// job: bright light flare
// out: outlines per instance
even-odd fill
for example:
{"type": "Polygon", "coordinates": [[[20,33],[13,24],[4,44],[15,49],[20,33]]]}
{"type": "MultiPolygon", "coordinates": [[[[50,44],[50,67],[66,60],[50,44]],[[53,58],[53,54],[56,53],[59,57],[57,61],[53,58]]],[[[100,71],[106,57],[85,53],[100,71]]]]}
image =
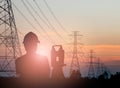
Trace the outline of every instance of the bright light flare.
{"type": "Polygon", "coordinates": [[[37,53],[44,56],[48,56],[48,52],[45,50],[39,49],[38,48],[37,53]]]}
{"type": "Polygon", "coordinates": [[[37,50],[37,54],[42,55],[48,57],[50,56],[50,49],[46,46],[38,46],[37,50]]]}

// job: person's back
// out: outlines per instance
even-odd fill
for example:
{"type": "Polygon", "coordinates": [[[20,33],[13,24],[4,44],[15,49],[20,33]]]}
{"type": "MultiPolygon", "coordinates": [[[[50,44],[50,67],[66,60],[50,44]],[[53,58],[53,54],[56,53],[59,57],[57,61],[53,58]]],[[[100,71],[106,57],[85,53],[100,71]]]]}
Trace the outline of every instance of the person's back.
{"type": "Polygon", "coordinates": [[[30,32],[24,37],[24,41],[23,41],[26,52],[26,54],[20,57],[16,60],[16,72],[22,83],[25,84],[29,85],[41,82],[44,82],[48,80],[49,78],[50,70],[48,61],[47,57],[36,54],[37,44],[39,42],[37,37],[34,33],[30,32]]]}
{"type": "Polygon", "coordinates": [[[35,54],[36,55],[26,55],[28,54],[25,55],[21,57],[16,60],[16,69],[17,67],[16,71],[22,79],[30,81],[31,80],[44,80],[49,78],[49,66],[48,61],[46,57],[35,54]]]}

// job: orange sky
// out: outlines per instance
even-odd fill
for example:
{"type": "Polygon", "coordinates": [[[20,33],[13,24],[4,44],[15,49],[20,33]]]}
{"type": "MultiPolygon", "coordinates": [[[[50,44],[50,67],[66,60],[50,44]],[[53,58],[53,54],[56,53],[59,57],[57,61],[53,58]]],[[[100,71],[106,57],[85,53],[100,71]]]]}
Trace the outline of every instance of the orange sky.
{"type": "MultiPolygon", "coordinates": [[[[65,46],[74,40],[68,35],[73,33],[71,32],[76,30],[81,32],[79,34],[83,35],[82,40],[82,41],[79,39],[77,40],[86,45],[84,46],[83,51],[87,52],[91,49],[93,49],[96,54],[96,56],[101,58],[101,59],[105,61],[108,60],[120,60],[119,58],[120,54],[120,40],[119,42],[120,36],[120,10],[119,12],[120,4],[119,6],[120,2],[119,0],[72,0],[46,0],[53,13],[54,13],[56,17],[63,26],[67,31],[67,32],[64,31],[56,21],[45,4],[43,0],[36,0],[36,1],[39,5],[41,9],[55,29],[63,38],[63,39],[67,41],[67,43],[62,40],[53,30],[53,28],[49,25],[47,21],[40,11],[36,6],[33,0],[27,0],[33,7],[39,15],[39,16],[35,13],[27,3],[25,0],[24,1],[31,11],[37,20],[42,26],[46,31],[55,43],[56,44],[61,44],[65,46]],[[38,17],[40,16],[47,24],[47,25],[38,17]]],[[[45,52],[49,53],[51,48],[53,44],[48,40],[44,37],[48,37],[47,36],[36,22],[24,5],[21,0],[13,0],[14,3],[19,9],[26,17],[38,31],[35,30],[23,17],[15,8],[13,4],[13,9],[20,39],[21,44],[23,39],[23,38],[26,33],[30,31],[31,31],[35,32],[38,36],[41,42],[39,47],[42,47],[43,52],[45,52]],[[21,32],[22,34],[19,33],[21,32]]]]}
{"type": "Polygon", "coordinates": [[[102,58],[100,59],[104,61],[109,60],[120,60],[120,45],[88,45],[90,46],[85,46],[85,48],[89,49],[93,49],[95,53],[95,56],[102,58]]]}
{"type": "MultiPolygon", "coordinates": [[[[36,1],[39,5],[44,13],[55,29],[63,38],[63,39],[67,41],[67,43],[63,41],[54,31],[53,29],[48,23],[48,22],[37,7],[36,6],[34,2],[34,0],[28,0],[36,11],[37,13],[38,11],[39,15],[38,17],[34,12],[26,2],[26,0],[24,0],[27,5],[35,17],[38,22],[39,22],[55,43],[56,44],[62,44],[65,50],[65,52],[70,52],[68,51],[72,50],[72,46],[70,47],[66,47],[68,43],[73,42],[73,38],[68,35],[73,33],[71,32],[74,31],[80,31],[80,35],[81,33],[83,35],[82,40],[78,38],[78,42],[79,41],[84,44],[82,51],[87,55],[89,53],[90,49],[94,50],[95,54],[95,56],[100,58],[103,61],[107,61],[118,60],[120,61],[120,11],[120,1],[118,0],[46,0],[51,8],[51,9],[60,22],[67,31],[66,33],[55,20],[46,6],[44,2],[44,0],[36,0],[36,1]],[[39,17],[39,16],[47,23],[47,26],[39,17]]],[[[28,11],[24,5],[21,1],[22,0],[12,0],[22,13],[31,23],[31,24],[28,23],[22,15],[15,8],[13,4],[13,10],[17,27],[22,50],[24,55],[25,52],[22,43],[24,35],[28,32],[32,31],[38,35],[39,39],[41,42],[38,48],[38,54],[39,52],[42,54],[48,56],[48,57],[50,61],[50,51],[53,44],[51,43],[49,37],[47,41],[46,36],[47,38],[46,34],[36,22],[35,20],[28,11]]],[[[66,61],[70,61],[68,57],[65,57],[66,61]]]]}
{"type": "MultiPolygon", "coordinates": [[[[96,58],[100,58],[103,62],[108,61],[116,60],[120,60],[120,45],[84,45],[82,49],[82,50],[85,54],[85,57],[90,57],[88,56],[91,49],[94,51],[94,55],[96,58]]],[[[38,44],[38,51],[36,51],[40,54],[45,55],[50,59],[50,51],[52,46],[47,46],[47,44],[45,45],[38,44]]],[[[64,46],[63,44],[63,49],[65,50],[66,54],[65,53],[66,57],[65,59],[68,61],[70,61],[66,59],[70,59],[68,56],[68,52],[71,52],[73,47],[74,46],[69,47],[71,46],[64,46]]],[[[23,54],[25,53],[24,48],[22,48],[23,54]]],[[[71,55],[72,57],[72,54],[71,55]]]]}

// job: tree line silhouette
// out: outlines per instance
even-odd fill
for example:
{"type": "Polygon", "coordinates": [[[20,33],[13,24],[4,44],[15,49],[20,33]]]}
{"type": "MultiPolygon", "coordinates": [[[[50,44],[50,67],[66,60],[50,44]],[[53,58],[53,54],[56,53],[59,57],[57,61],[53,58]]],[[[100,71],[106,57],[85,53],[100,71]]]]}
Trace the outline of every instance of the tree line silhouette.
{"type": "MultiPolygon", "coordinates": [[[[105,72],[102,74],[97,78],[81,77],[80,73],[78,77],[78,74],[74,74],[70,76],[72,77],[62,79],[60,80],[55,80],[51,79],[45,81],[47,82],[40,82],[38,87],[36,88],[44,88],[42,87],[47,88],[106,88],[110,87],[115,88],[120,88],[120,72],[116,72],[115,74],[112,74],[109,78],[106,72],[105,72]]],[[[0,77],[0,88],[21,88],[24,86],[18,83],[19,78],[15,77],[0,77]]]]}

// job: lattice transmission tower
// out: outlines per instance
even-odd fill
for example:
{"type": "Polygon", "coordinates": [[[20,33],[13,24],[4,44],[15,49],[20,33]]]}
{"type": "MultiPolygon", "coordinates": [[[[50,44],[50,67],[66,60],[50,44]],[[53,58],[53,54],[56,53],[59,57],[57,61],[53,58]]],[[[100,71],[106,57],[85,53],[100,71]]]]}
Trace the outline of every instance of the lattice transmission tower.
{"type": "Polygon", "coordinates": [[[73,35],[70,35],[74,37],[73,46],[72,59],[71,65],[70,68],[70,73],[71,75],[73,71],[76,71],[80,73],[81,74],[80,70],[80,66],[78,53],[79,49],[78,51],[78,45],[82,43],[78,43],[78,37],[81,36],[83,36],[79,34],[79,31],[75,31],[74,30],[73,35]]]}
{"type": "Polygon", "coordinates": [[[15,59],[21,55],[20,45],[18,35],[16,26],[13,12],[12,7],[12,5],[11,0],[0,0],[0,76],[15,76],[15,59]]]}
{"type": "Polygon", "coordinates": [[[93,50],[90,50],[90,59],[88,72],[88,77],[91,78],[95,77],[95,71],[94,64],[96,63],[93,62],[93,58],[95,58],[93,55],[94,51],[93,53],[93,50]]]}

